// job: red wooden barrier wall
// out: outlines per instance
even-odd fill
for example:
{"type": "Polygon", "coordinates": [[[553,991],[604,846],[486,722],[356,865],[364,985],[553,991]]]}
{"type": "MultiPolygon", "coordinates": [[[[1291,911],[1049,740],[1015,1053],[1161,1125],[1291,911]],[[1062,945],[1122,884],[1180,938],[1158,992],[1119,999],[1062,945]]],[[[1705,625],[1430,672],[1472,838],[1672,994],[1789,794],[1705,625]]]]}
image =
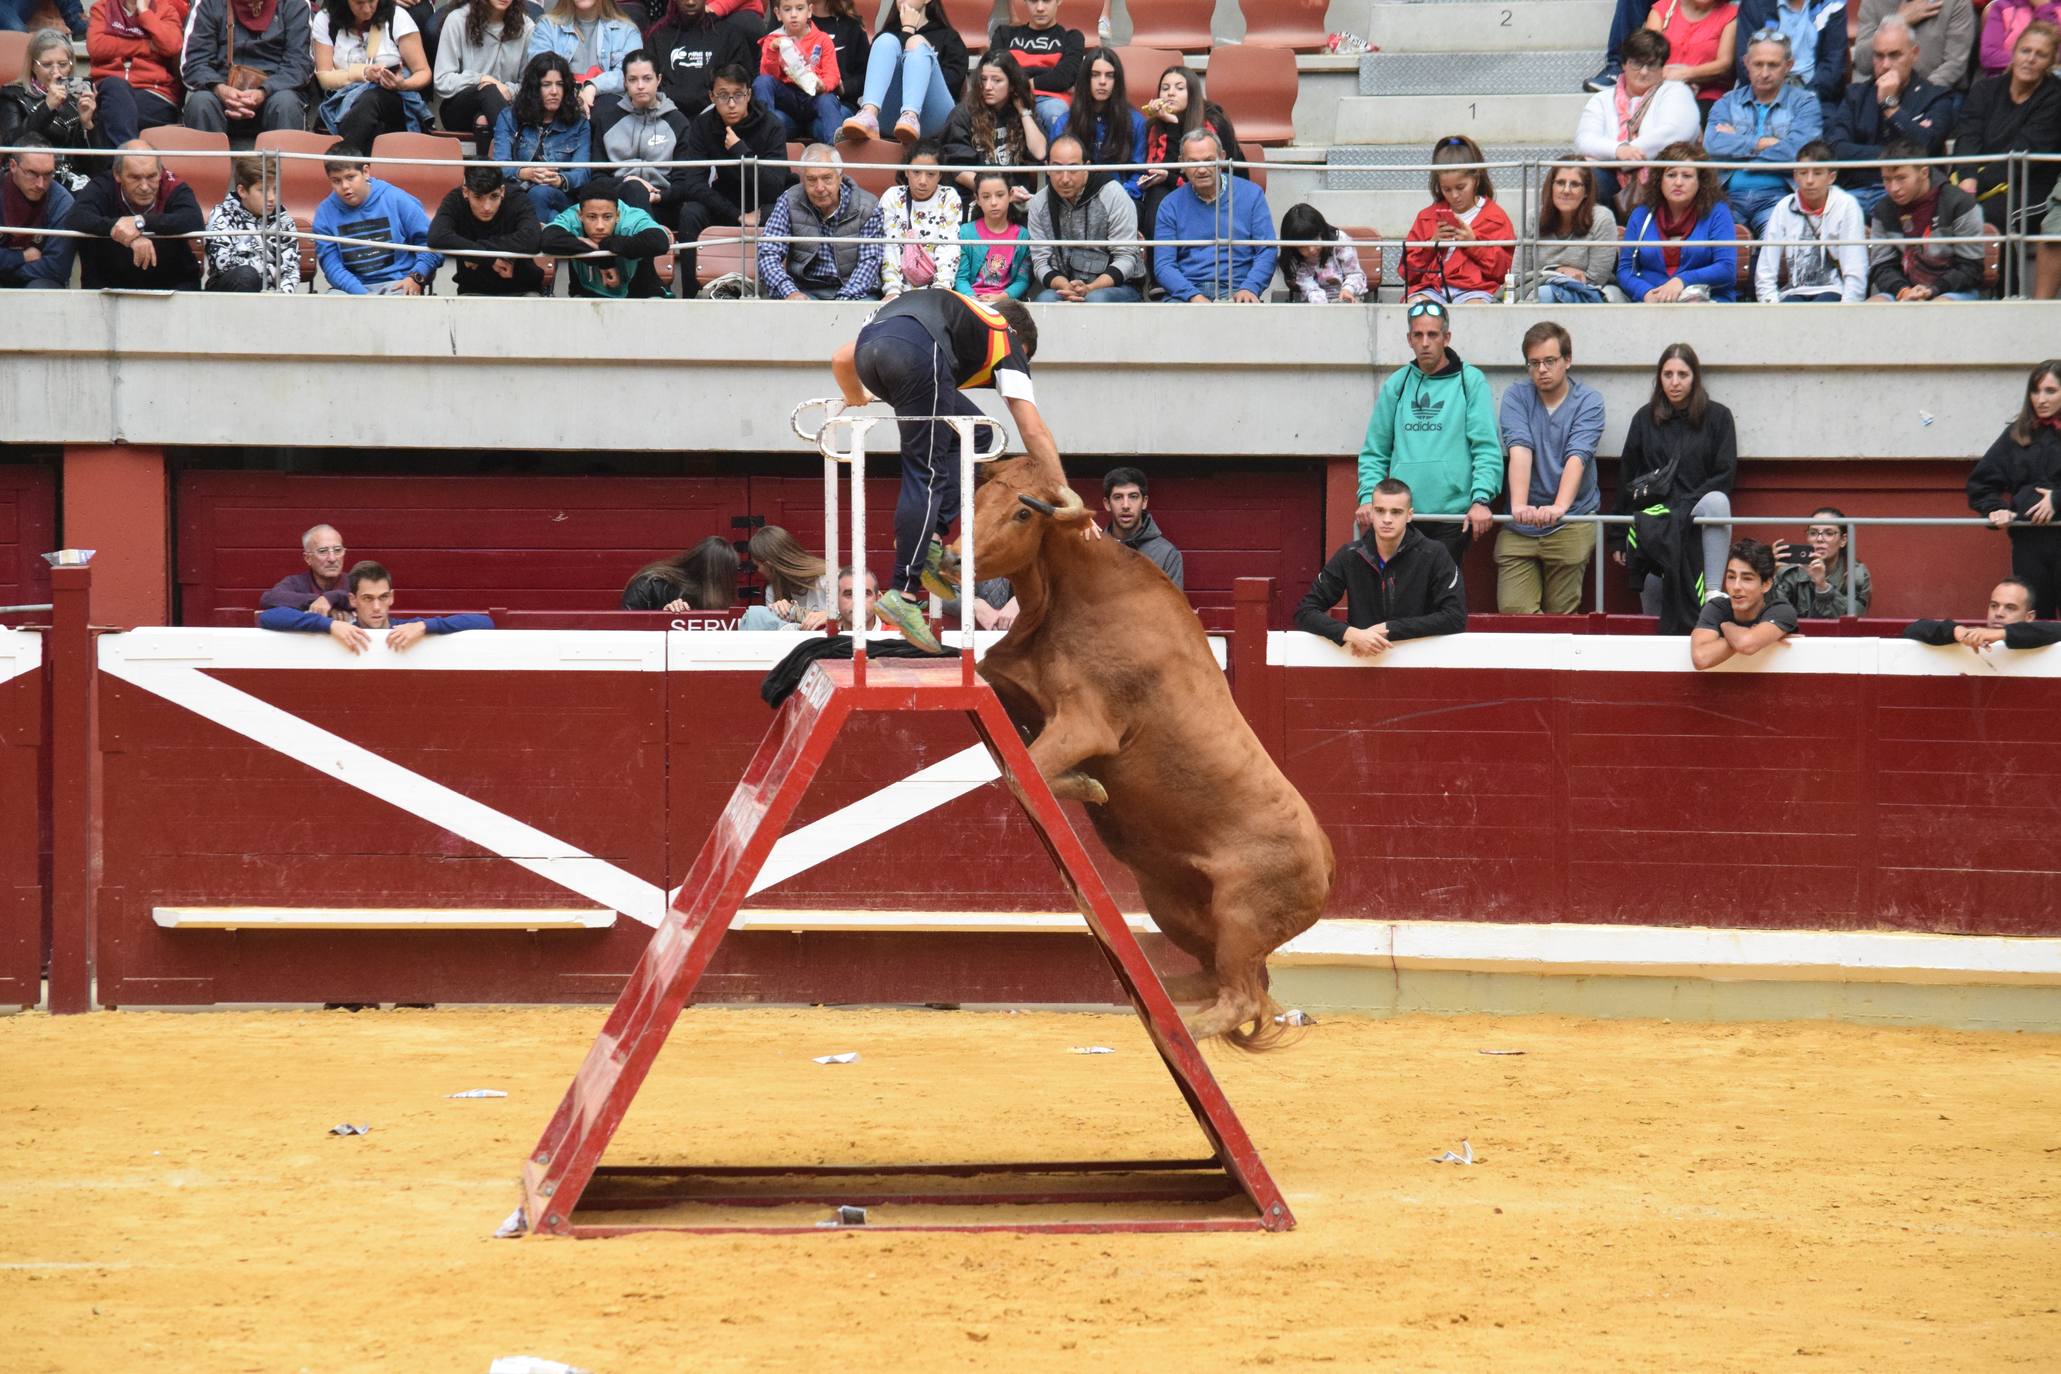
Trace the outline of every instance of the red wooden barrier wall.
{"type": "Polygon", "coordinates": [[[43,866],[48,852],[44,806],[45,676],[40,664],[41,636],[28,632],[0,630],[0,1007],[30,1006],[38,1003],[46,906],[43,866]]]}
{"type": "MultiPolygon", "coordinates": [[[[57,547],[55,465],[37,461],[0,461],[0,606],[50,601],[49,567],[40,555],[57,547]]],[[[4,623],[25,624],[22,616],[9,616],[4,623]]]]}

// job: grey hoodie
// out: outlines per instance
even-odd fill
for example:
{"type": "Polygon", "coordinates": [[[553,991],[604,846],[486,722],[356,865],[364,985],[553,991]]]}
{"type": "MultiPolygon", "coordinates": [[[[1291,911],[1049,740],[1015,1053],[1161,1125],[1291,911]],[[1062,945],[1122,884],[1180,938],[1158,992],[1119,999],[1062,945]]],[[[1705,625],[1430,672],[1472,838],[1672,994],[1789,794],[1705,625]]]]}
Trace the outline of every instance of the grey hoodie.
{"type": "MultiPolygon", "coordinates": [[[[627,171],[631,165],[669,161],[685,154],[675,150],[683,148],[688,119],[662,90],[654,107],[641,111],[630,106],[628,95],[602,97],[604,102],[615,104],[615,111],[604,113],[597,111],[597,131],[600,148],[595,160],[604,158],[617,164],[619,171],[627,171]]],[[[638,179],[654,183],[655,189],[663,196],[670,188],[670,169],[639,166],[637,172],[638,179]]]]}
{"type": "Polygon", "coordinates": [[[1112,522],[1107,531],[1116,536],[1119,542],[1135,550],[1157,564],[1178,589],[1184,590],[1184,566],[1182,553],[1160,532],[1149,510],[1144,513],[1136,530],[1129,536],[1118,535],[1112,522]]]}

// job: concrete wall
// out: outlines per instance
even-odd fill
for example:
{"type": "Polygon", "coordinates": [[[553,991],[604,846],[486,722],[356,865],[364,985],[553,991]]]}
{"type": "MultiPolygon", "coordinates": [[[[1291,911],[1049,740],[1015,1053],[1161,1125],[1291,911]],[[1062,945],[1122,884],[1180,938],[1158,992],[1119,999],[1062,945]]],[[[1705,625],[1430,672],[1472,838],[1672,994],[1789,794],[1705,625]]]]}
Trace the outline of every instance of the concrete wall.
{"type": "MultiPolygon", "coordinates": [[[[7,328],[0,332],[0,442],[448,449],[490,447],[799,452],[787,418],[796,402],[832,391],[826,357],[862,323],[867,307],[762,303],[421,300],[6,293],[7,328]]],[[[1574,307],[1553,312],[1574,333],[1578,376],[1604,391],[1611,415],[1604,453],[1613,454],[1664,345],[1688,338],[1704,357],[1713,394],[1736,411],[1743,454],[1763,458],[1965,458],[1982,452],[2018,407],[2028,366],[2061,350],[2061,305],[1989,304],[1976,306],[1799,308],[1746,306],[1574,307]]],[[[1402,309],[1152,306],[1041,307],[1040,398],[1063,447],[1077,453],[1222,456],[1332,456],[1357,452],[1381,378],[1408,359],[1402,309]]],[[[1541,308],[1477,306],[1457,310],[1455,347],[1502,389],[1519,378],[1519,339],[1541,308]]]]}

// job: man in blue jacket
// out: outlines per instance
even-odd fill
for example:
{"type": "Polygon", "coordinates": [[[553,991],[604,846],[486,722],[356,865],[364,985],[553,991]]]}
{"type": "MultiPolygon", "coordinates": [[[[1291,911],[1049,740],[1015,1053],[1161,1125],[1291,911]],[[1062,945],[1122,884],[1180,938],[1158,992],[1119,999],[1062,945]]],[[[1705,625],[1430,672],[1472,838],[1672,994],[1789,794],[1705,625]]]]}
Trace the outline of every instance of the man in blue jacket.
{"type": "Polygon", "coordinates": [[[1200,128],[1182,138],[1180,160],[1208,163],[1187,170],[1187,183],[1163,199],[1157,214],[1154,236],[1161,243],[1174,240],[1219,240],[1195,245],[1160,249],[1154,254],[1156,279],[1172,302],[1232,301],[1257,304],[1275,273],[1274,223],[1263,193],[1251,182],[1235,175],[1221,174],[1215,162],[1224,155],[1215,134],[1200,128]],[[1226,245],[1222,240],[1245,240],[1226,245]]]}
{"type": "Polygon", "coordinates": [[[440,255],[426,251],[429,222],[425,209],[410,193],[369,175],[367,154],[347,143],[332,145],[324,166],[333,191],[315,211],[312,224],[314,234],[422,246],[421,252],[397,248],[317,242],[317,260],[331,289],[347,294],[423,296],[442,261],[440,255]]]}
{"type": "Polygon", "coordinates": [[[1824,108],[1829,109],[1846,89],[1849,47],[1846,26],[1848,0],[1741,0],[1736,20],[1736,44],[1735,83],[1744,84],[1749,78],[1746,63],[1749,38],[1764,31],[1777,30],[1790,38],[1794,80],[1815,94],[1824,108]]]}
{"type": "MultiPolygon", "coordinates": [[[[1823,118],[1817,95],[1789,81],[1793,65],[1790,38],[1782,32],[1755,35],[1746,56],[1747,80],[1717,100],[1706,124],[1705,147],[1712,161],[1760,161],[1776,165],[1794,162],[1802,146],[1820,136],[1823,118]]],[[[1754,236],[1759,238],[1775,206],[1793,189],[1790,176],[1783,171],[1740,168],[1726,174],[1727,197],[1735,220],[1748,224],[1754,236]]]]}
{"type": "Polygon", "coordinates": [[[64,229],[74,201],[66,187],[56,179],[56,158],[46,139],[36,133],[22,133],[14,139],[22,149],[11,157],[4,178],[7,185],[0,197],[0,288],[65,289],[71,279],[75,239],[34,234],[8,234],[9,229],[64,229]]]}
{"type": "Polygon", "coordinates": [[[394,652],[403,652],[427,635],[495,628],[490,617],[478,614],[462,614],[443,617],[394,619],[391,614],[393,599],[392,577],[387,567],[367,559],[352,566],[346,578],[353,615],[349,618],[334,618],[314,610],[299,611],[283,606],[267,609],[258,616],[258,625],[265,629],[329,635],[353,654],[363,654],[372,643],[372,633],[384,632],[385,647],[394,652]]]}

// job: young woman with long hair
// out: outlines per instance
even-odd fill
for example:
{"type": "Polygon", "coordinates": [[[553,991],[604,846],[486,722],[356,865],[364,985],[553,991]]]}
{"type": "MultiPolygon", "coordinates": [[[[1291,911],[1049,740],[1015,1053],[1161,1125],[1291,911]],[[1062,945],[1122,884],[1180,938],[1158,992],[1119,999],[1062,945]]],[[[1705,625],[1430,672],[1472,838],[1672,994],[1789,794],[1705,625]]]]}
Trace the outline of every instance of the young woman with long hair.
{"type": "MultiPolygon", "coordinates": [[[[1738,471],[1736,432],[1731,411],[1707,395],[1697,352],[1688,343],[1669,345],[1659,357],[1651,399],[1635,413],[1622,446],[1615,513],[1627,517],[1654,505],[1664,505],[1679,518],[1727,519],[1731,515],[1729,496],[1738,471]]],[[[1682,538],[1700,540],[1704,599],[1720,593],[1728,541],[1727,525],[1684,528],[1682,538]]],[[[1660,614],[1663,596],[1659,571],[1648,568],[1635,585],[1647,614],[1660,614]]],[[[1613,525],[1608,528],[1614,562],[1627,567],[1627,525],[1613,525]]]]}
{"type": "Polygon", "coordinates": [[[679,555],[652,561],[632,576],[621,595],[621,609],[666,611],[727,610],[735,603],[739,559],[731,542],[711,535],[679,555]]]}
{"type": "Polygon", "coordinates": [[[542,223],[550,221],[571,203],[570,195],[587,181],[590,171],[583,167],[558,168],[555,163],[588,161],[590,149],[590,128],[573,95],[575,76],[566,59],[548,51],[529,59],[513,102],[496,118],[491,153],[515,188],[528,196],[542,223]]]}
{"type": "Polygon", "coordinates": [[[740,629],[818,629],[834,615],[835,581],[825,560],[808,552],[784,527],[768,525],[755,530],[748,544],[750,560],[764,580],[764,605],[748,608],[740,629]]]}
{"type": "Polygon", "coordinates": [[[864,84],[857,112],[840,128],[840,139],[860,142],[883,135],[883,112],[893,112],[892,136],[906,144],[942,135],[966,81],[969,56],[963,40],[947,16],[941,0],[898,0],[887,9],[866,60],[864,84]]]}
{"type": "MultiPolygon", "coordinates": [[[[1069,107],[1051,122],[1048,132],[1053,139],[1069,131],[1082,143],[1086,161],[1091,164],[1136,162],[1142,160],[1146,134],[1144,117],[1129,105],[1123,69],[1112,50],[1097,47],[1085,55],[1069,107]]],[[[1142,173],[1128,172],[1116,174],[1126,185],[1142,173]]]]}
{"type": "Polygon", "coordinates": [[[1624,299],[1614,280],[1619,229],[1613,210],[1598,201],[1596,170],[1570,156],[1569,161],[1549,167],[1544,196],[1531,212],[1517,273],[1523,298],[1545,304],[1582,304],[1624,299]]]}
{"type": "MultiPolygon", "coordinates": [[[[983,166],[1034,166],[1045,161],[1049,140],[1036,117],[1035,102],[1028,79],[1012,55],[992,50],[980,58],[962,98],[947,121],[943,138],[947,165],[971,168],[983,166]]],[[[1010,174],[1011,198],[1016,205],[1029,202],[1035,178],[1028,174],[1010,174]]],[[[955,181],[969,197],[975,189],[977,174],[970,170],[958,173],[955,181]]]]}
{"type": "Polygon", "coordinates": [[[441,99],[440,118],[445,130],[472,135],[483,158],[490,151],[493,128],[501,112],[513,101],[524,67],[532,24],[521,0],[470,0],[453,24],[447,22],[434,65],[433,85],[441,99]]]}
{"type": "Polygon", "coordinates": [[[1970,507],[2010,534],[2012,572],[2033,587],[2036,616],[2048,619],[2061,612],[2061,527],[2056,524],[2056,491],[2061,488],[2061,359],[2050,359],[2037,364],[2029,374],[2023,403],[2016,419],[1985,452],[1966,483],[1970,507]]]}

